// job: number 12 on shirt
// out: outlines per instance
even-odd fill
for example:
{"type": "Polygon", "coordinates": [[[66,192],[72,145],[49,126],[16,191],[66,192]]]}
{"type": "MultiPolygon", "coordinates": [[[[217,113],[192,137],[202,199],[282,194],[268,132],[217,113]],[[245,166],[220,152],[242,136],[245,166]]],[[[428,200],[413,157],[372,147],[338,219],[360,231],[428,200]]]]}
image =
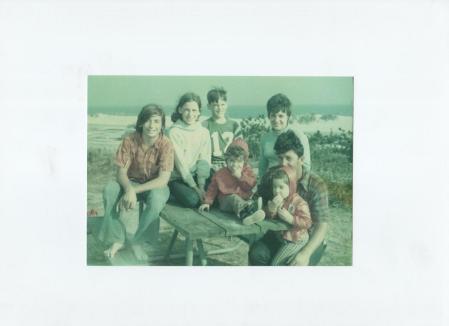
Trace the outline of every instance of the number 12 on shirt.
{"type": "Polygon", "coordinates": [[[231,143],[233,141],[234,135],[232,132],[222,132],[224,133],[220,134],[217,132],[213,132],[211,135],[213,151],[213,156],[219,157],[223,156],[223,152],[224,152],[225,152],[227,148],[231,143]],[[224,145],[223,151],[220,147],[220,139],[224,145]]]}

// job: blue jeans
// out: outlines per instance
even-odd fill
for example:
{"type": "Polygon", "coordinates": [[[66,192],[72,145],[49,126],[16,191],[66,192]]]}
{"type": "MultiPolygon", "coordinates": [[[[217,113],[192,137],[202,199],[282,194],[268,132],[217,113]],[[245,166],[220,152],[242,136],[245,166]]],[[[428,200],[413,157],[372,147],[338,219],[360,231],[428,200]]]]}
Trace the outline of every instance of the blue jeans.
{"type": "MultiPolygon", "coordinates": [[[[117,209],[117,204],[124,193],[122,188],[119,183],[115,181],[110,181],[105,187],[103,192],[104,210],[104,219],[100,230],[99,237],[100,240],[108,245],[116,242],[120,243],[124,243],[126,239],[126,230],[123,224],[119,219],[120,214],[117,209]]],[[[157,220],[169,197],[169,190],[167,186],[161,188],[153,189],[149,191],[137,194],[137,200],[145,202],[145,207],[142,213],[139,217],[139,222],[137,230],[130,242],[134,244],[143,243],[145,234],[151,224],[157,220]]]]}
{"type": "Polygon", "coordinates": [[[196,191],[184,182],[180,180],[177,180],[169,182],[170,191],[174,198],[179,203],[184,207],[189,208],[194,208],[198,207],[201,203],[201,199],[196,191]]]}

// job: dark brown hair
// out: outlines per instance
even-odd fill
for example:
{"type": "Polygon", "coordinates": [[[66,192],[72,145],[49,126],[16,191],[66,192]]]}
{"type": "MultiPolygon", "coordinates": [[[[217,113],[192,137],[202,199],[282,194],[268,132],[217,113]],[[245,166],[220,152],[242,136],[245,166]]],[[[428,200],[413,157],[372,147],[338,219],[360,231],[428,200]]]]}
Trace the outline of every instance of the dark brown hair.
{"type": "Polygon", "coordinates": [[[225,89],[221,87],[214,87],[214,88],[210,90],[207,94],[207,99],[209,104],[215,103],[219,101],[219,99],[222,99],[223,101],[227,101],[227,93],[225,89]]]}
{"type": "Polygon", "coordinates": [[[201,101],[200,97],[196,94],[192,92],[188,92],[181,96],[175,109],[170,119],[174,122],[179,121],[177,120],[181,119],[181,113],[180,115],[179,110],[185,103],[192,102],[196,102],[199,108],[200,116],[201,114],[201,101]]]}
{"type": "Polygon", "coordinates": [[[268,117],[273,114],[277,114],[278,112],[282,112],[286,113],[288,117],[290,117],[292,112],[291,111],[291,103],[287,96],[281,93],[277,93],[279,94],[274,95],[268,100],[267,105],[267,113],[268,117]]]}
{"type": "Polygon", "coordinates": [[[136,131],[141,134],[143,129],[143,125],[153,116],[156,115],[161,117],[162,123],[162,131],[165,127],[165,114],[162,108],[159,106],[155,104],[148,104],[143,107],[139,113],[135,127],[136,131]]]}
{"type": "Polygon", "coordinates": [[[303,156],[304,152],[304,148],[300,140],[297,136],[294,131],[290,130],[289,130],[279,135],[274,145],[274,149],[277,155],[283,154],[290,150],[291,150],[297,154],[299,158],[303,156]]]}
{"type": "Polygon", "coordinates": [[[244,161],[245,159],[245,150],[241,147],[237,145],[230,145],[227,149],[224,156],[225,156],[226,160],[232,158],[242,158],[244,161]]]}

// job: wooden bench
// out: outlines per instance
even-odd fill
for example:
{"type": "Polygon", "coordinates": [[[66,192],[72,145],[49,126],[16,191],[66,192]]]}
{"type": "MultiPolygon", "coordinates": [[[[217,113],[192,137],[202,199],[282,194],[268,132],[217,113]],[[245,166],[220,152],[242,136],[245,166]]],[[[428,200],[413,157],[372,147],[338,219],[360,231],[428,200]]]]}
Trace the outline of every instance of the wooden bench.
{"type": "MultiPolygon", "coordinates": [[[[286,230],[290,227],[285,222],[278,220],[265,220],[255,224],[246,226],[241,223],[235,216],[213,209],[209,212],[199,213],[198,210],[180,207],[175,204],[167,204],[160,215],[164,220],[174,228],[174,231],[164,258],[169,259],[172,248],[179,234],[185,236],[185,249],[186,265],[190,266],[193,265],[193,244],[196,242],[201,265],[207,265],[207,254],[204,249],[203,243],[203,239],[208,238],[253,235],[262,234],[269,230],[277,231],[286,230]]],[[[230,247],[229,250],[220,250],[221,253],[235,249],[230,247]]]]}
{"type": "MultiPolygon", "coordinates": [[[[247,226],[243,225],[235,216],[213,209],[209,212],[199,213],[197,209],[184,208],[172,203],[168,203],[159,216],[175,229],[174,230],[167,248],[163,244],[152,246],[150,252],[146,252],[150,255],[149,261],[167,260],[171,257],[181,258],[185,257],[185,264],[189,266],[193,265],[194,243],[196,243],[197,253],[200,258],[201,265],[207,265],[207,255],[220,254],[235,250],[243,243],[233,244],[232,246],[216,249],[206,252],[203,245],[203,240],[209,238],[223,238],[235,236],[241,236],[260,235],[269,230],[287,230],[289,226],[285,223],[279,220],[265,220],[255,224],[247,226]],[[185,245],[184,252],[171,255],[174,244],[180,233],[185,239],[185,245]],[[166,248],[165,255],[163,253],[166,248]]],[[[148,265],[148,262],[142,261],[138,261],[135,257],[130,248],[126,248],[117,252],[114,258],[107,258],[108,262],[114,266],[148,265]]],[[[101,225],[103,217],[94,217],[92,218],[87,218],[87,224],[88,232],[96,236],[101,225]]],[[[159,219],[151,228],[148,233],[150,239],[155,239],[158,231],[159,233],[159,219]]],[[[136,213],[135,219],[135,224],[139,221],[136,213]]]]}

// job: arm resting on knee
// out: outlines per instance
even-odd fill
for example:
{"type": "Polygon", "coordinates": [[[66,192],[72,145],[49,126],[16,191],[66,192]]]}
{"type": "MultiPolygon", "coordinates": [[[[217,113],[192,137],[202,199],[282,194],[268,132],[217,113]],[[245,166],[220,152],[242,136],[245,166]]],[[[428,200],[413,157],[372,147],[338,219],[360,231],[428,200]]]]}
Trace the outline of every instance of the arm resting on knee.
{"type": "Polygon", "coordinates": [[[135,192],[138,193],[145,192],[153,189],[162,188],[166,186],[167,186],[171,173],[172,172],[160,171],[158,177],[145,183],[137,185],[134,188],[135,192]]]}

